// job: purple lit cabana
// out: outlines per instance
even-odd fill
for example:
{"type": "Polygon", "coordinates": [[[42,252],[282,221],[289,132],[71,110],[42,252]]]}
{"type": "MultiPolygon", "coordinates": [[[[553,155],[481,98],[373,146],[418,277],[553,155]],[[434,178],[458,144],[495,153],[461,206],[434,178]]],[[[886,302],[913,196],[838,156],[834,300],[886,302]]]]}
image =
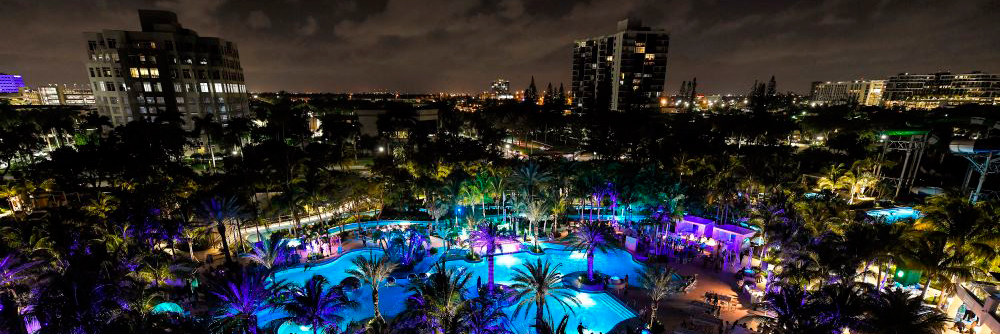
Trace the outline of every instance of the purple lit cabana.
{"type": "Polygon", "coordinates": [[[712,220],[690,215],[685,215],[682,220],[678,221],[676,224],[676,233],[680,235],[692,235],[698,237],[711,237],[715,222],[712,220]]]}
{"type": "Polygon", "coordinates": [[[736,225],[722,225],[720,226],[715,226],[712,230],[711,237],[723,244],[727,245],[730,250],[738,250],[746,242],[748,242],[755,234],[757,232],[751,229],[736,225]]]}

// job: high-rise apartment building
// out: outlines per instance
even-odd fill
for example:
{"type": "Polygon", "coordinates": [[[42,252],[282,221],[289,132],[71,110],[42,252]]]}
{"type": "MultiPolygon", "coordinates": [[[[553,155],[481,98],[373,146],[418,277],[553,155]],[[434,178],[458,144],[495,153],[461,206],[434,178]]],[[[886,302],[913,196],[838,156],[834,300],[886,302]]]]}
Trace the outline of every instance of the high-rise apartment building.
{"type": "Polygon", "coordinates": [[[490,98],[503,100],[508,99],[513,99],[514,97],[510,90],[510,85],[509,81],[502,79],[498,79],[491,84],[490,93],[490,98]]]}
{"type": "Polygon", "coordinates": [[[950,106],[970,103],[996,105],[1000,104],[1000,74],[990,74],[979,72],[975,72],[960,74],[952,74],[948,72],[929,74],[914,74],[904,73],[891,77],[887,81],[883,98],[883,105],[890,107],[902,107],[908,109],[930,109],[945,106],[950,106]]]}
{"type": "Polygon", "coordinates": [[[660,97],[664,95],[669,39],[669,35],[666,31],[643,26],[639,20],[633,19],[618,21],[617,30],[613,34],[576,41],[574,48],[572,93],[575,105],[585,110],[600,110],[623,111],[659,108],[660,97]]]}
{"type": "Polygon", "coordinates": [[[36,91],[39,96],[40,104],[45,105],[92,105],[96,104],[95,98],[92,90],[88,87],[75,84],[69,85],[59,85],[52,84],[39,87],[36,91]]]}
{"type": "Polygon", "coordinates": [[[814,82],[811,90],[810,101],[819,104],[830,104],[853,103],[866,106],[875,106],[880,104],[885,85],[885,80],[856,80],[854,81],[828,82],[814,82]]]}
{"type": "Polygon", "coordinates": [[[153,120],[159,114],[168,111],[178,111],[185,120],[187,128],[193,126],[192,117],[213,114],[218,121],[224,122],[247,111],[248,101],[238,52],[235,43],[214,37],[202,37],[193,31],[182,27],[175,13],[165,11],[139,10],[141,31],[111,30],[86,33],[87,56],[86,67],[99,113],[109,117],[115,126],[139,119],[153,120]]]}
{"type": "Polygon", "coordinates": [[[25,85],[22,76],[2,73],[0,73],[0,94],[19,94],[21,89],[25,87],[25,85]]]}

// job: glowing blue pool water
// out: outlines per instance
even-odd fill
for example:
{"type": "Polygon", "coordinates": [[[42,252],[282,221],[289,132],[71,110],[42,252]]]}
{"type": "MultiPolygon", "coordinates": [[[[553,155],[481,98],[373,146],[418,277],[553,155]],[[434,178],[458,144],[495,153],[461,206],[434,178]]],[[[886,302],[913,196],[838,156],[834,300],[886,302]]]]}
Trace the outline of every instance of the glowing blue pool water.
{"type": "MultiPolygon", "coordinates": [[[[553,305],[550,316],[557,321],[569,312],[569,326],[574,328],[581,323],[587,328],[586,333],[606,333],[621,321],[635,317],[635,313],[619,303],[614,297],[603,293],[591,293],[575,292],[581,306],[574,306],[572,312],[553,305]]],[[[586,254],[566,250],[560,245],[546,244],[547,249],[545,255],[533,255],[526,253],[499,255],[495,261],[495,281],[499,284],[513,284],[514,268],[521,268],[527,261],[548,260],[554,264],[561,264],[559,272],[566,274],[577,271],[585,271],[587,266],[586,254]]],[[[338,284],[348,276],[345,271],[352,268],[351,260],[359,256],[369,256],[369,250],[351,252],[332,262],[305,269],[299,268],[278,272],[277,279],[300,285],[315,274],[326,276],[333,284],[338,284]]],[[[627,251],[613,250],[606,254],[598,253],[595,258],[595,268],[609,275],[621,277],[629,276],[632,283],[641,265],[635,262],[627,251]]],[[[404,301],[408,296],[402,281],[400,285],[380,288],[380,310],[386,317],[394,317],[406,309],[404,301]]],[[[448,268],[465,270],[471,274],[469,290],[474,290],[477,279],[485,285],[488,281],[488,265],[486,260],[479,263],[470,263],[459,260],[446,263],[448,268]]],[[[362,287],[354,296],[361,306],[342,315],[349,321],[358,321],[373,316],[370,288],[362,287]]],[[[516,333],[529,333],[534,322],[534,312],[526,316],[520,315],[511,319],[516,333]]],[[[311,329],[292,324],[286,324],[279,329],[280,334],[311,333],[311,329]]],[[[276,311],[259,315],[259,321],[263,324],[280,316],[276,311]]],[[[416,267],[429,269],[435,258],[430,257],[416,267]]],[[[381,256],[382,251],[371,251],[376,257],[381,256]]],[[[509,307],[508,314],[512,315],[515,307],[509,307]]]]}
{"type": "Polygon", "coordinates": [[[165,302],[158,304],[151,309],[150,313],[153,314],[168,313],[168,312],[181,314],[185,314],[184,309],[176,303],[168,302],[165,302]]]}
{"type": "Polygon", "coordinates": [[[878,218],[884,219],[886,223],[891,224],[903,219],[911,219],[915,220],[923,216],[921,213],[911,207],[896,207],[898,208],[893,208],[870,210],[866,212],[867,215],[878,218]]]}

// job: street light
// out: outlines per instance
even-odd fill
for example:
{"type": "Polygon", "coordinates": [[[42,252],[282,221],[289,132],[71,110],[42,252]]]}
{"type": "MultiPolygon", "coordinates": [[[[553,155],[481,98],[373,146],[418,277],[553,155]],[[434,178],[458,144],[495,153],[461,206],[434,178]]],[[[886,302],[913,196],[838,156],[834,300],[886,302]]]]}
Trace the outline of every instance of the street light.
{"type": "Polygon", "coordinates": [[[383,152],[385,151],[384,147],[380,146],[378,148],[378,152],[382,153],[383,152]]]}

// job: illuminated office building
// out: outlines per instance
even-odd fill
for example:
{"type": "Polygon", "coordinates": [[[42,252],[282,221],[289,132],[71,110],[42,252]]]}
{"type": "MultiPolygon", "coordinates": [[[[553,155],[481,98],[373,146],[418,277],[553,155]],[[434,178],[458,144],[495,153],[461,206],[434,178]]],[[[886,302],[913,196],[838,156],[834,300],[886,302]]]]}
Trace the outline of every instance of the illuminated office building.
{"type": "Polygon", "coordinates": [[[21,89],[25,87],[25,85],[22,76],[2,73],[0,73],[0,94],[19,94],[21,89]]]}

